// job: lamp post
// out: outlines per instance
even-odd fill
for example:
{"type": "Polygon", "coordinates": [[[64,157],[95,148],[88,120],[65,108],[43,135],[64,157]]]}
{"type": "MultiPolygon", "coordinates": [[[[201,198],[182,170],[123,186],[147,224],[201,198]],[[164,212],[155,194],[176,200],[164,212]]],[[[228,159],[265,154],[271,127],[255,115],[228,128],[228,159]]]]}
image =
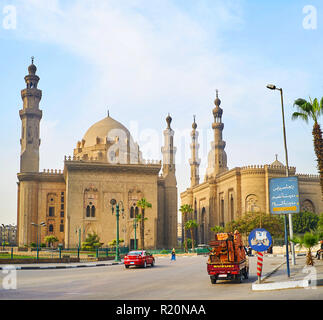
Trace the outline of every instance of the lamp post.
{"type": "Polygon", "coordinates": [[[32,223],[30,224],[36,227],[37,229],[37,234],[36,232],[37,236],[36,240],[37,248],[37,261],[39,258],[39,238],[38,234],[39,236],[39,231],[41,227],[45,227],[46,226],[45,222],[41,222],[40,224],[32,223]]]}
{"type": "Polygon", "coordinates": [[[119,253],[119,222],[120,212],[119,214],[120,208],[120,204],[122,207],[122,215],[124,218],[124,208],[122,200],[117,203],[118,202],[114,199],[111,199],[110,203],[112,207],[112,216],[114,212],[114,206],[116,206],[116,225],[117,223],[116,230],[116,251],[115,260],[116,262],[120,262],[121,261],[119,253]]]}
{"type": "Polygon", "coordinates": [[[134,250],[137,250],[137,242],[136,233],[136,229],[138,225],[137,221],[137,217],[136,219],[135,217],[133,225],[134,227],[134,250]]]}
{"type": "MultiPolygon", "coordinates": [[[[268,86],[267,84],[267,88],[271,90],[278,90],[280,91],[281,99],[282,113],[283,127],[284,145],[285,151],[286,171],[286,177],[289,177],[289,173],[288,154],[287,148],[286,129],[285,124],[284,107],[283,94],[283,90],[282,88],[278,88],[274,85],[273,84],[269,84],[268,86]]],[[[289,214],[289,229],[290,239],[293,239],[293,231],[292,216],[293,215],[289,214]]],[[[292,259],[293,266],[294,265],[296,265],[294,243],[291,243],[292,259]]],[[[286,252],[288,258],[288,238],[286,241],[287,235],[285,231],[286,252]]],[[[285,229],[286,231],[287,223],[287,217],[288,216],[284,215],[285,219],[285,229]]],[[[287,260],[287,264],[289,263],[287,260]]]]}

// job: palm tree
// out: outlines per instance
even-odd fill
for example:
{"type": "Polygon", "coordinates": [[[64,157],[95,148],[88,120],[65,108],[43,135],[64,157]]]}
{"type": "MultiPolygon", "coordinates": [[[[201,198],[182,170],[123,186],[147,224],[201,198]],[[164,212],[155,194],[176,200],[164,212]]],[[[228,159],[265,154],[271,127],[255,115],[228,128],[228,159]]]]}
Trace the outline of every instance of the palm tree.
{"type": "Polygon", "coordinates": [[[194,229],[198,227],[198,225],[196,221],[197,220],[190,220],[185,223],[185,228],[186,230],[190,230],[192,242],[192,250],[194,250],[194,229]]]}
{"type": "Polygon", "coordinates": [[[137,206],[141,208],[141,214],[136,217],[140,223],[140,228],[141,246],[143,251],[144,249],[144,231],[145,227],[144,225],[145,221],[149,218],[145,218],[145,209],[148,208],[152,208],[152,204],[148,202],[147,201],[145,198],[143,198],[137,202],[137,206]]]}
{"type": "Polygon", "coordinates": [[[216,226],[210,228],[211,231],[216,233],[220,233],[224,232],[224,227],[216,225],[216,226]]]}
{"type": "Polygon", "coordinates": [[[183,233],[183,240],[184,244],[185,252],[187,252],[187,245],[186,234],[185,225],[186,215],[193,212],[193,209],[191,205],[185,204],[181,206],[180,209],[179,209],[182,214],[182,225],[184,226],[183,233]]]}
{"type": "Polygon", "coordinates": [[[314,261],[312,255],[311,249],[317,244],[319,240],[319,236],[318,235],[313,233],[308,232],[302,237],[295,237],[292,239],[292,243],[293,242],[298,245],[298,246],[307,248],[308,251],[306,257],[306,265],[314,266],[314,261]]]}
{"type": "Polygon", "coordinates": [[[297,112],[293,112],[292,119],[294,120],[299,118],[303,120],[308,124],[309,119],[313,119],[314,123],[312,134],[314,139],[314,149],[316,156],[318,164],[318,168],[320,176],[320,181],[322,197],[323,197],[323,145],[322,132],[318,120],[319,116],[323,113],[323,97],[320,102],[315,98],[313,102],[311,97],[309,102],[303,99],[297,99],[294,104],[297,108],[297,112]]]}

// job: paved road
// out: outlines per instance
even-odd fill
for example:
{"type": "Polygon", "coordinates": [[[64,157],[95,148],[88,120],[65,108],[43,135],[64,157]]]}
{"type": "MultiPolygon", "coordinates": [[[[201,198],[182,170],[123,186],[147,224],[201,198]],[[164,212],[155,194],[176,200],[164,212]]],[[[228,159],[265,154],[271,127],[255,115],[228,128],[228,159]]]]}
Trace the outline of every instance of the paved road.
{"type": "MultiPolygon", "coordinates": [[[[251,283],[256,281],[255,266],[256,258],[250,258],[250,277],[241,284],[231,281],[219,280],[217,284],[212,285],[206,272],[206,256],[196,257],[179,257],[176,262],[171,262],[169,258],[156,258],[156,266],[152,268],[125,269],[123,265],[79,269],[45,270],[23,270],[17,271],[17,290],[0,290],[0,299],[78,299],[141,300],[200,300],[247,299],[323,299],[323,286],[316,289],[297,289],[268,292],[252,292],[251,283]]],[[[281,262],[283,258],[266,258],[265,265],[265,272],[272,269],[281,262]]],[[[0,279],[5,276],[0,274],[0,279]]]]}

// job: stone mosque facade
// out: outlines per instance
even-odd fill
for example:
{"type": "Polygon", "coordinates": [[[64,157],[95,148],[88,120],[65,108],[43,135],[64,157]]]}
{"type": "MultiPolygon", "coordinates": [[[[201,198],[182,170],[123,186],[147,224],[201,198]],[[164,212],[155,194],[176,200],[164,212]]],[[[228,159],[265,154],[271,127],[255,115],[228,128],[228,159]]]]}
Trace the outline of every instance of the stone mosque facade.
{"type": "MultiPolygon", "coordinates": [[[[159,248],[171,248],[177,246],[177,185],[175,173],[175,161],[174,132],[171,127],[172,117],[167,117],[167,127],[164,132],[165,145],[162,149],[163,161],[144,161],[139,146],[134,141],[129,131],[120,123],[109,116],[98,122],[88,129],[82,140],[78,142],[72,156],[65,156],[64,170],[39,170],[40,126],[42,111],[39,106],[42,96],[42,91],[38,89],[39,78],[36,74],[37,69],[32,60],[25,78],[26,88],[21,91],[23,107],[19,112],[22,124],[20,144],[21,144],[20,169],[18,175],[18,203],[17,207],[18,245],[23,246],[37,241],[37,228],[39,232],[39,243],[43,243],[46,236],[51,235],[56,236],[61,244],[68,248],[77,248],[80,236],[83,243],[88,233],[96,232],[105,246],[116,238],[116,216],[112,214],[111,198],[123,204],[124,214],[120,211],[119,234],[125,241],[124,246],[134,247],[134,218],[140,211],[136,202],[144,197],[153,207],[145,210],[145,217],[149,218],[145,223],[145,245],[146,249],[159,248]],[[47,225],[44,227],[34,226],[43,222],[47,225]]],[[[140,231],[137,227],[136,240],[140,239],[140,231]]]]}
{"type": "MultiPolygon", "coordinates": [[[[221,102],[217,94],[213,111],[214,120],[212,127],[214,134],[214,138],[211,144],[211,149],[208,155],[208,166],[206,172],[204,181],[200,183],[199,170],[200,160],[198,156],[198,151],[199,147],[198,140],[197,124],[194,117],[193,129],[191,133],[191,159],[189,160],[191,171],[191,186],[180,194],[181,204],[188,204],[192,206],[193,212],[190,216],[186,217],[184,222],[188,219],[195,219],[199,225],[196,231],[195,238],[198,244],[207,244],[210,240],[214,238],[214,233],[209,229],[215,225],[223,226],[227,223],[240,217],[247,212],[257,212],[270,213],[269,192],[269,178],[286,177],[286,167],[276,159],[272,164],[266,165],[254,165],[229,169],[227,165],[227,156],[225,150],[226,143],[223,139],[223,134],[224,124],[222,120],[223,111],[220,106],[221,102]]],[[[289,175],[298,177],[301,210],[319,214],[323,212],[323,202],[321,198],[320,180],[318,175],[296,174],[296,167],[289,167],[289,175]]]]}

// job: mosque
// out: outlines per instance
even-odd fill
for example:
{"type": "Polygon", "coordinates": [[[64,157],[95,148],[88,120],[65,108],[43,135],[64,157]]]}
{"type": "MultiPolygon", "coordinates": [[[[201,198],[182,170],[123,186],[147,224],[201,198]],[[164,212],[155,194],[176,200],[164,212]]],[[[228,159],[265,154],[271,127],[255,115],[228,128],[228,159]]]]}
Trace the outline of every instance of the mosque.
{"type": "MultiPolygon", "coordinates": [[[[208,166],[206,170],[204,182],[200,182],[199,171],[200,160],[198,156],[198,148],[199,150],[197,124],[194,117],[191,135],[192,140],[191,145],[191,158],[189,161],[191,170],[190,177],[191,182],[190,187],[180,194],[181,204],[187,204],[191,205],[193,209],[193,213],[184,219],[195,219],[198,224],[195,237],[198,244],[207,244],[210,240],[214,238],[214,234],[209,228],[216,226],[223,226],[227,223],[240,217],[247,212],[257,212],[270,213],[269,190],[269,178],[286,177],[286,167],[277,159],[272,163],[268,165],[253,165],[229,169],[227,163],[227,155],[225,151],[226,143],[223,139],[223,134],[224,124],[222,120],[223,110],[220,106],[222,104],[217,92],[213,114],[214,120],[212,124],[212,128],[214,132],[214,138],[211,144],[211,149],[208,155],[208,166]]],[[[296,167],[289,167],[289,176],[298,176],[300,203],[301,210],[319,214],[323,212],[323,202],[321,198],[320,180],[318,175],[296,174],[296,167]]]]}
{"type": "Polygon", "coordinates": [[[136,202],[144,197],[153,207],[145,210],[145,248],[169,248],[177,246],[177,185],[175,173],[175,161],[174,132],[171,127],[172,119],[169,115],[166,120],[167,126],[164,132],[165,145],[162,149],[163,161],[145,161],[138,145],[133,139],[128,129],[109,115],[89,128],[82,139],[77,143],[72,156],[65,156],[63,171],[50,169],[39,172],[40,124],[42,113],[39,106],[42,96],[42,91],[38,89],[39,78],[36,74],[37,69],[32,58],[32,63],[28,69],[28,74],[25,78],[26,88],[21,91],[23,107],[19,112],[22,124],[21,131],[21,140],[20,171],[18,177],[17,233],[19,246],[29,245],[39,239],[39,243],[43,243],[46,236],[51,235],[58,237],[58,243],[67,248],[76,248],[80,240],[84,242],[87,234],[96,232],[105,246],[116,238],[117,222],[116,216],[112,214],[111,200],[115,199],[124,210],[120,210],[119,233],[126,246],[133,248],[135,243],[140,237],[140,230],[134,235],[134,218],[140,211],[136,202]],[[44,221],[45,227],[38,226],[44,221]]]}
{"type": "MultiPolygon", "coordinates": [[[[28,68],[28,74],[25,78],[26,88],[21,91],[23,107],[19,112],[22,124],[21,131],[21,140],[20,170],[18,174],[17,233],[19,247],[38,241],[42,243],[47,235],[57,236],[60,244],[67,248],[76,248],[80,241],[84,242],[87,234],[96,232],[105,246],[116,238],[117,223],[116,216],[112,214],[111,200],[115,199],[124,210],[120,213],[119,231],[127,246],[134,248],[135,241],[140,239],[139,227],[135,238],[134,222],[135,216],[140,212],[136,202],[144,197],[153,207],[145,210],[145,245],[146,249],[161,248],[172,248],[177,246],[178,216],[177,182],[175,172],[175,160],[174,131],[171,127],[172,119],[169,115],[166,119],[167,126],[164,132],[164,143],[161,162],[144,160],[138,144],[134,141],[128,129],[109,115],[89,128],[81,140],[77,142],[72,156],[65,156],[63,170],[49,170],[39,171],[40,123],[43,114],[39,106],[43,92],[37,88],[40,78],[36,75],[37,69],[32,59],[32,63],[28,68]],[[45,227],[39,226],[44,221],[45,227]]],[[[191,204],[194,210],[190,218],[196,219],[199,226],[196,232],[197,243],[206,244],[213,236],[210,228],[216,225],[222,225],[239,217],[248,212],[260,212],[269,213],[269,178],[285,176],[285,166],[277,160],[268,165],[254,165],[229,169],[227,164],[226,143],[223,139],[223,129],[221,101],[217,93],[213,113],[214,119],[212,126],[214,137],[208,157],[208,164],[204,181],[200,183],[199,170],[200,160],[198,156],[198,133],[195,118],[192,127],[191,159],[189,161],[191,169],[191,185],[180,194],[181,204],[191,204]]],[[[296,174],[296,167],[289,167],[290,176],[297,175],[299,182],[300,202],[302,210],[318,213],[323,212],[323,203],[320,196],[319,175],[296,174]]]]}

